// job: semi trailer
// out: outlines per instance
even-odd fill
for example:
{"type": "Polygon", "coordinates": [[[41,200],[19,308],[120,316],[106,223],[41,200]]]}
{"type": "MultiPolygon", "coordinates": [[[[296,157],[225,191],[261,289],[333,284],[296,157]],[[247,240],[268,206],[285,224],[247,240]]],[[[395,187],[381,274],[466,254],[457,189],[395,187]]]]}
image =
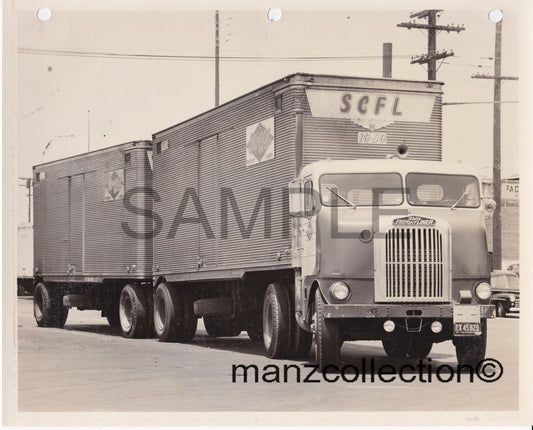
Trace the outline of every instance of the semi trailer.
{"type": "Polygon", "coordinates": [[[209,336],[236,336],[245,330],[252,340],[263,341],[266,354],[271,358],[308,357],[314,335],[317,362],[322,366],[338,365],[344,340],[381,340],[389,357],[426,357],[435,342],[453,340],[459,364],[475,365],[484,358],[487,332],[486,319],[495,316],[490,300],[490,260],[483,217],[495,206],[480,194],[479,178],[465,167],[442,164],[442,83],[320,75],[298,73],[286,77],[152,135],[152,141],[133,142],[34,167],[35,231],[35,278],[34,311],[38,325],[62,327],[70,307],[99,310],[128,337],[158,336],[159,341],[190,342],[195,336],[198,318],[202,318],[209,336]]]}

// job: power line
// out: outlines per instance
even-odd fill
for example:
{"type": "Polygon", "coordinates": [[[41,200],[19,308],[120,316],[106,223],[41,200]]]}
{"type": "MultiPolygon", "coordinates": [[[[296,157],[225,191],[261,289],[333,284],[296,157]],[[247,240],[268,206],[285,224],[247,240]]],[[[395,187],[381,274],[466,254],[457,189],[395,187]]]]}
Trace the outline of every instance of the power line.
{"type": "Polygon", "coordinates": [[[492,104],[499,103],[497,104],[510,103],[520,103],[517,101],[479,101],[477,102],[443,102],[442,104],[443,106],[450,105],[461,105],[480,104],[492,104]]]}
{"type": "MultiPolygon", "coordinates": [[[[160,60],[214,61],[217,57],[213,55],[175,55],[153,54],[140,54],[113,52],[83,51],[79,50],[64,50],[48,49],[26,48],[19,48],[17,53],[26,54],[63,56],[109,58],[137,59],[160,60]]],[[[278,56],[219,56],[220,60],[231,61],[306,61],[359,60],[372,59],[382,60],[382,55],[366,55],[362,56],[294,56],[290,57],[278,56]]],[[[398,55],[393,58],[410,58],[410,55],[398,55]]]]}

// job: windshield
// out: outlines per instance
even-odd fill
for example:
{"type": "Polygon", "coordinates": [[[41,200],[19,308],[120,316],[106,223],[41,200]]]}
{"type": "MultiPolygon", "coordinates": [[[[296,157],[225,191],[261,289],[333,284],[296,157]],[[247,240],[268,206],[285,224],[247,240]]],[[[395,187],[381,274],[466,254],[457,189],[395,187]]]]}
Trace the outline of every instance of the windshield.
{"type": "Polygon", "coordinates": [[[406,176],[407,197],[409,204],[417,206],[429,206],[467,208],[476,208],[480,206],[479,184],[476,178],[472,176],[462,175],[428,174],[426,173],[411,173],[406,176]]]}
{"type": "Polygon", "coordinates": [[[373,206],[373,190],[380,206],[392,206],[401,205],[403,201],[402,180],[400,174],[394,173],[369,173],[351,174],[325,174],[320,177],[320,193],[323,206],[373,206]]]}

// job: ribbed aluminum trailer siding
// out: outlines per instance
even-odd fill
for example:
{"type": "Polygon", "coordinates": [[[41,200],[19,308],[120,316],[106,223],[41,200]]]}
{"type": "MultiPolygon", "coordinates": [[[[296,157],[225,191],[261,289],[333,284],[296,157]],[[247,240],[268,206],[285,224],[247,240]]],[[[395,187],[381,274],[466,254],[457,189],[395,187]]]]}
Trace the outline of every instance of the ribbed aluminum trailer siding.
{"type": "Polygon", "coordinates": [[[154,134],[154,187],[159,197],[154,203],[154,211],[161,216],[162,230],[154,239],[154,276],[164,276],[167,281],[240,278],[246,271],[290,269],[290,224],[287,185],[304,165],[321,159],[382,158],[396,153],[398,145],[407,145],[410,158],[424,160],[442,160],[441,126],[441,83],[299,74],[293,74],[172,127],[154,134]],[[249,227],[257,202],[263,202],[249,236],[243,235],[228,199],[228,193],[234,196],[244,227],[249,227]],[[270,193],[270,235],[265,231],[263,211],[265,193],[270,193]],[[371,120],[357,118],[357,109],[364,114],[366,109],[371,120]],[[381,139],[380,143],[365,143],[365,139],[381,139]],[[228,230],[226,236],[222,228],[227,221],[228,230]],[[384,113],[385,122],[377,113],[384,113]],[[195,206],[195,195],[200,204],[195,206]],[[411,112],[414,107],[421,112],[411,112]],[[185,211],[180,213],[180,204],[185,211]],[[273,139],[268,138],[270,130],[273,139]]]}
{"type": "Polygon", "coordinates": [[[107,279],[150,279],[152,272],[152,238],[145,234],[152,231],[152,220],[143,213],[132,211],[127,204],[146,211],[152,211],[152,196],[151,142],[137,141],[35,166],[33,174],[34,186],[34,257],[35,275],[47,281],[58,282],[101,282],[107,279]],[[123,224],[138,233],[144,233],[146,238],[126,233],[123,224]]]}

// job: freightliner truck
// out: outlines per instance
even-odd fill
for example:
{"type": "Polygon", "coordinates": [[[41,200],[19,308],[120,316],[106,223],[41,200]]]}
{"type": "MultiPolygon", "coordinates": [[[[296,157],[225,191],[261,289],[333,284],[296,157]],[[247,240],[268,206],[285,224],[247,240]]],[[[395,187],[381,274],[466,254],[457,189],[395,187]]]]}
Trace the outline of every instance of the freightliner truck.
{"type": "Polygon", "coordinates": [[[381,340],[389,357],[427,357],[434,342],[453,341],[459,364],[476,365],[485,355],[488,319],[495,315],[490,303],[490,260],[483,218],[495,206],[480,194],[479,179],[465,167],[442,164],[442,83],[318,75],[300,73],[291,75],[152,135],[152,141],[132,142],[35,167],[35,316],[40,326],[63,327],[70,307],[101,310],[112,325],[119,325],[125,337],[157,336],[160,341],[189,342],[194,338],[199,317],[211,337],[237,336],[245,330],[252,340],[262,341],[268,357],[308,357],[314,337],[317,362],[322,366],[339,364],[342,341],[381,340]]]}

